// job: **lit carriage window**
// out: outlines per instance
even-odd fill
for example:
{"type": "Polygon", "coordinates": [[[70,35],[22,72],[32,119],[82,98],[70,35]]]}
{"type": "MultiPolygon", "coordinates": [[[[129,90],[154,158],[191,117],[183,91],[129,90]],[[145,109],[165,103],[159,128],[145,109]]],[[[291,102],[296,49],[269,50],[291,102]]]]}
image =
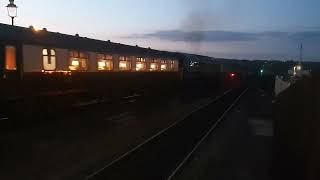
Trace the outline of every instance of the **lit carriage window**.
{"type": "Polygon", "coordinates": [[[50,50],[51,56],[55,56],[56,54],[54,49],[52,49],[50,50]]]}
{"type": "Polygon", "coordinates": [[[161,71],[167,71],[168,70],[167,65],[167,61],[161,61],[161,68],[160,66],[161,71]]]}
{"type": "Polygon", "coordinates": [[[129,71],[131,68],[131,62],[129,58],[127,57],[121,56],[119,59],[119,70],[122,71],[129,71]]]}
{"type": "Polygon", "coordinates": [[[42,54],[44,55],[48,55],[48,49],[43,49],[42,54]]]}
{"type": "Polygon", "coordinates": [[[70,51],[69,65],[69,69],[72,71],[86,71],[88,68],[88,55],[85,53],[84,52],[70,51]]]}
{"type": "Polygon", "coordinates": [[[137,58],[136,63],[136,71],[145,71],[146,69],[146,59],[144,58],[137,58]]]}
{"type": "Polygon", "coordinates": [[[43,60],[43,67],[45,71],[52,71],[56,70],[56,54],[54,49],[48,49],[46,48],[42,50],[43,60]]]}
{"type": "Polygon", "coordinates": [[[16,60],[16,48],[13,46],[6,46],[5,49],[5,66],[6,70],[15,70],[17,69],[16,60]]]}
{"type": "Polygon", "coordinates": [[[112,56],[100,54],[97,56],[98,62],[98,70],[101,71],[112,71],[113,67],[113,65],[112,56]]]}
{"type": "Polygon", "coordinates": [[[158,71],[159,67],[158,62],[157,60],[152,60],[150,64],[150,71],[158,71]]]}

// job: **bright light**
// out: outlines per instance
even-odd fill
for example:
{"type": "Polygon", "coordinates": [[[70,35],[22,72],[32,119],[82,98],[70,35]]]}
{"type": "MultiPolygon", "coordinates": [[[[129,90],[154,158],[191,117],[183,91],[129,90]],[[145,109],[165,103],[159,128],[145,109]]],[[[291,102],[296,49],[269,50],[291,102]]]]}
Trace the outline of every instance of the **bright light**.
{"type": "Polygon", "coordinates": [[[48,49],[43,49],[42,54],[44,55],[48,55],[48,49]]]}
{"type": "Polygon", "coordinates": [[[106,62],[104,61],[98,61],[98,70],[105,70],[106,68],[106,62]]]}
{"type": "Polygon", "coordinates": [[[152,63],[150,66],[150,70],[153,71],[157,70],[157,66],[156,63],[152,63]]]}
{"type": "Polygon", "coordinates": [[[232,78],[235,77],[235,73],[230,73],[230,77],[232,78]]]}
{"type": "Polygon", "coordinates": [[[101,68],[105,68],[106,67],[106,63],[104,62],[100,62],[102,61],[98,62],[98,66],[101,68]]]}
{"type": "Polygon", "coordinates": [[[145,69],[145,64],[143,63],[138,62],[136,65],[136,71],[141,71],[145,69]]]}
{"type": "Polygon", "coordinates": [[[161,71],[163,71],[167,70],[167,65],[163,64],[162,66],[161,64],[161,71]]]}
{"type": "Polygon", "coordinates": [[[297,67],[298,72],[299,71],[303,68],[299,65],[297,67]]]}
{"type": "Polygon", "coordinates": [[[39,27],[35,26],[30,26],[31,30],[36,33],[37,32],[39,32],[43,30],[39,27]]]}
{"type": "Polygon", "coordinates": [[[78,70],[78,69],[80,65],[80,64],[79,60],[73,60],[72,59],[71,64],[69,67],[70,70],[74,71],[78,70]]]}
{"type": "Polygon", "coordinates": [[[120,62],[119,65],[120,68],[126,69],[127,67],[127,63],[125,62],[120,62]]]}
{"type": "Polygon", "coordinates": [[[79,66],[80,64],[78,60],[72,60],[71,65],[74,66],[79,66]]]}
{"type": "Polygon", "coordinates": [[[98,60],[98,65],[97,63],[98,67],[98,70],[101,71],[107,70],[110,71],[113,69],[113,64],[112,60],[98,60]]]}
{"type": "Polygon", "coordinates": [[[54,74],[61,73],[63,75],[71,75],[72,74],[71,71],[58,70],[56,71],[50,71],[42,70],[41,72],[45,74],[54,74]]]}

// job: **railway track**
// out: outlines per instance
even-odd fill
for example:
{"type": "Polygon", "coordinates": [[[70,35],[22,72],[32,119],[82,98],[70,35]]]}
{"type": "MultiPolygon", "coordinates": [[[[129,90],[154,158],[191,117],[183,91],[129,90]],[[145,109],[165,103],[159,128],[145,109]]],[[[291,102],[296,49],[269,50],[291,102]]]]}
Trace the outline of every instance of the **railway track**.
{"type": "Polygon", "coordinates": [[[218,125],[224,118],[228,112],[232,109],[246,91],[242,89],[243,90],[232,90],[228,91],[221,96],[213,100],[204,106],[192,112],[186,117],[160,132],[135,148],[129,151],[118,158],[107,164],[102,168],[94,172],[86,177],[85,180],[128,179],[138,179],[155,180],[172,179],[183,166],[191,156],[193,153],[209,134],[211,134],[218,125]]]}

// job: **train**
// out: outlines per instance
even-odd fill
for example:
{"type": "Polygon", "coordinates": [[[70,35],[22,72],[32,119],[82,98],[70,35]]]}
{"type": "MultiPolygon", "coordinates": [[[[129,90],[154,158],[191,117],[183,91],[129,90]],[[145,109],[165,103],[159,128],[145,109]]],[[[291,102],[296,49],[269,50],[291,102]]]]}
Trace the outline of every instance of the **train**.
{"type": "MultiPolygon", "coordinates": [[[[135,93],[162,91],[172,88],[180,84],[191,84],[193,87],[198,80],[209,82],[205,85],[212,86],[218,86],[226,76],[221,70],[221,63],[216,63],[212,57],[176,52],[163,51],[111,42],[82,37],[78,34],[72,35],[63,34],[58,32],[51,32],[46,29],[38,30],[31,26],[29,28],[0,24],[0,82],[1,86],[0,93],[0,104],[24,102],[28,99],[34,103],[34,99],[47,99],[44,97],[52,97],[63,96],[64,98],[78,94],[83,94],[87,93],[112,97],[119,97],[135,93]]],[[[26,103],[21,103],[25,107],[26,103]]]]}

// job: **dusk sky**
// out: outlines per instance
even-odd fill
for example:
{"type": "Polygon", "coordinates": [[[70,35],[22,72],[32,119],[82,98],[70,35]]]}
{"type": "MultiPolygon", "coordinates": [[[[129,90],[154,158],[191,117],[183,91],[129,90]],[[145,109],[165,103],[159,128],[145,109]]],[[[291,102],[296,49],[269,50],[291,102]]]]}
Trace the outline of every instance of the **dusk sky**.
{"type": "MultiPolygon", "coordinates": [[[[298,59],[300,42],[304,43],[304,59],[309,60],[320,60],[320,0],[314,0],[156,0],[54,0],[48,1],[38,0],[15,0],[15,4],[19,7],[18,12],[18,17],[15,22],[18,26],[27,27],[31,25],[41,28],[45,27],[50,31],[71,34],[79,34],[87,37],[146,47],[151,47],[156,49],[195,53],[216,57],[258,59],[298,59]]],[[[1,0],[0,5],[0,23],[10,24],[5,7],[9,1],[1,0]]]]}

